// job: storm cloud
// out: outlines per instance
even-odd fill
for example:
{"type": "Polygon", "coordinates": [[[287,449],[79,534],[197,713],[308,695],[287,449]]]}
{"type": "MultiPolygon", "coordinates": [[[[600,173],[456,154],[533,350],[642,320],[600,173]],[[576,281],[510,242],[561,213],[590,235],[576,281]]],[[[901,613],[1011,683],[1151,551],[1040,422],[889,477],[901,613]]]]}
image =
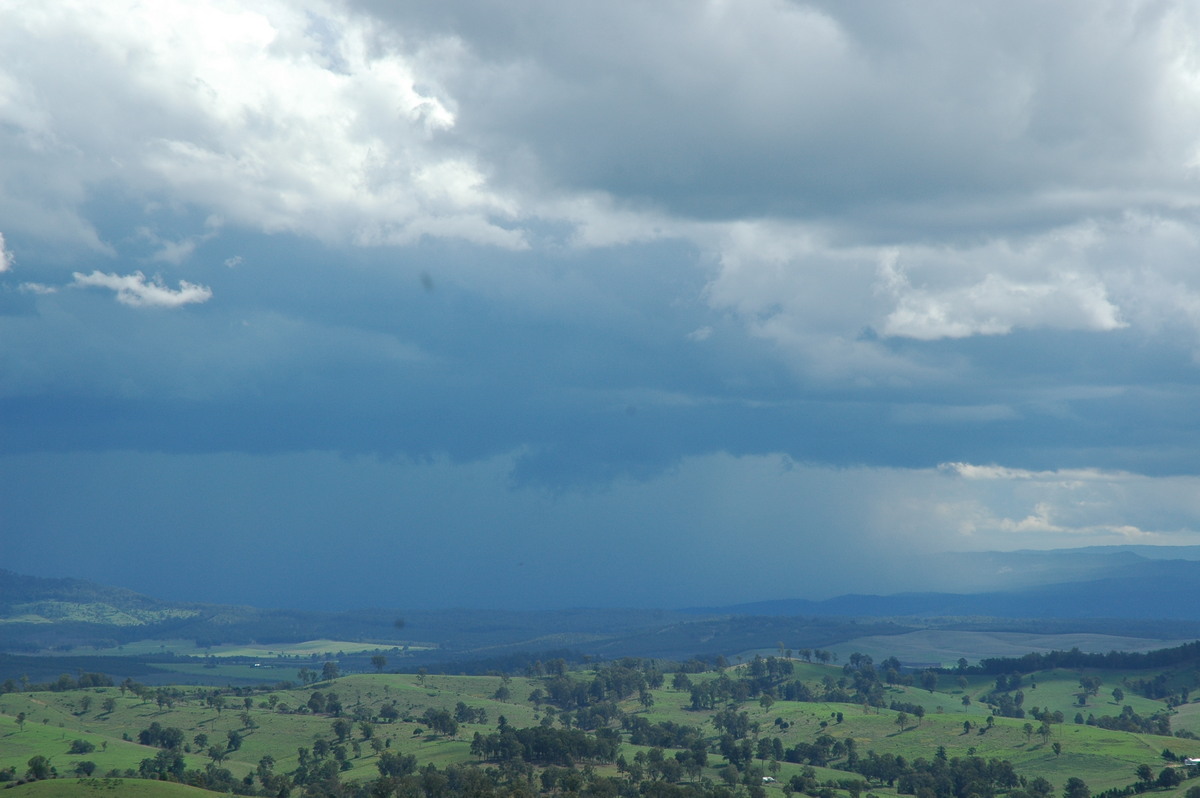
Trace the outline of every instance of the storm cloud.
{"type": "Polygon", "coordinates": [[[335,604],[696,605],[930,585],[917,566],[926,551],[1198,541],[1200,302],[1200,65],[1193,52],[1200,14],[1187,2],[912,3],[896,6],[851,2],[390,3],[310,0],[139,4],[83,1],[13,6],[0,38],[0,312],[0,521],[8,568],[58,576],[63,565],[38,557],[42,544],[87,551],[67,575],[106,577],[127,587],[283,605],[315,604],[293,587],[341,584],[364,550],[379,554],[335,604]],[[236,565],[217,583],[187,565],[167,583],[129,552],[172,563],[198,541],[236,553],[276,552],[278,569],[236,565]],[[457,560],[461,582],[444,596],[428,568],[457,560]],[[828,578],[796,580],[800,562],[826,561],[828,578]]]}

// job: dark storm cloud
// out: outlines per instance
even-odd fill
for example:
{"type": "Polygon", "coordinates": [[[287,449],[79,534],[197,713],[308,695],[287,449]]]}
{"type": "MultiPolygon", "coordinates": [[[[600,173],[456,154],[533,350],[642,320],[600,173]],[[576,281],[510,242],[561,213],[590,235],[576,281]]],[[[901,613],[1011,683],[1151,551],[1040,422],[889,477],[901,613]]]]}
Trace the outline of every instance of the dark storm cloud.
{"type": "Polygon", "coordinates": [[[53,532],[62,548],[86,540],[89,525],[138,550],[170,530],[219,545],[277,547],[284,574],[263,583],[261,596],[284,595],[289,573],[320,583],[323,562],[352,566],[355,545],[385,552],[367,581],[384,584],[395,561],[406,568],[396,603],[436,593],[424,564],[474,546],[467,594],[427,602],[493,601],[487,570],[501,553],[548,574],[559,603],[614,602],[604,587],[640,544],[641,602],[706,603],[795,594],[786,562],[807,553],[883,586],[905,550],[1192,540],[1195,536],[1200,227],[1195,189],[1200,137],[1200,75],[1189,55],[1200,21],[1187,3],[594,3],[348,3],[271,0],[258,4],[162,2],[23,7],[0,36],[0,303],[0,481],[4,482],[7,567],[38,567],[31,541],[53,532]],[[568,576],[581,545],[596,564],[589,580],[568,576]],[[657,582],[653,564],[672,556],[688,566],[657,582]],[[767,574],[754,551],[783,552],[767,574]],[[852,563],[857,551],[880,551],[877,563],[852,563]]]}

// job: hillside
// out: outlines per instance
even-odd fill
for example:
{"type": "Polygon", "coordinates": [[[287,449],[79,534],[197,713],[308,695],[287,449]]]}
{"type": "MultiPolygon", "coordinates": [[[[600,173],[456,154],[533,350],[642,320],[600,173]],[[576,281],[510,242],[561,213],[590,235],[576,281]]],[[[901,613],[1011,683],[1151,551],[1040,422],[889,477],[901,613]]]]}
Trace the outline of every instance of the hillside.
{"type": "Polygon", "coordinates": [[[890,651],[888,638],[906,636],[896,647],[909,663],[943,663],[974,656],[981,645],[989,652],[1007,650],[996,634],[1039,635],[1040,641],[1025,637],[1019,645],[1041,650],[1078,645],[1098,651],[1117,647],[1142,650],[1200,636],[1200,563],[1190,547],[1159,559],[1122,546],[1075,554],[1067,552],[978,553],[951,557],[965,574],[992,572],[1074,580],[1001,591],[945,594],[847,595],[820,601],[793,599],[681,611],[650,609],[586,609],[527,611],[460,609],[409,611],[377,608],[348,612],[324,612],[161,601],[132,591],[73,579],[45,579],[0,571],[0,680],[28,674],[34,681],[53,679],[62,669],[58,656],[92,657],[77,667],[158,682],[164,679],[134,665],[129,656],[158,668],[180,658],[231,657],[266,660],[285,647],[293,657],[303,648],[347,654],[349,667],[367,671],[371,651],[393,651],[395,667],[478,671],[520,669],[533,658],[548,652],[571,659],[636,656],[682,660],[696,655],[729,657],[773,650],[782,639],[795,646],[890,651]],[[5,660],[7,654],[23,654],[19,662],[5,660]]]}
{"type": "MultiPolygon", "coordinates": [[[[884,678],[888,663],[857,656],[841,665],[782,658],[759,659],[729,668],[661,672],[651,663],[627,660],[573,673],[549,662],[527,676],[460,676],[386,673],[351,675],[301,686],[215,689],[182,685],[153,689],[138,684],[0,695],[0,775],[22,776],[35,756],[64,777],[86,768],[94,778],[133,779],[159,776],[196,780],[213,788],[240,783],[245,795],[307,785],[318,794],[336,794],[330,784],[371,783],[385,773],[422,780],[421,770],[431,765],[461,781],[467,776],[453,768],[491,767],[502,785],[506,766],[535,777],[540,792],[559,793],[566,773],[615,791],[699,787],[710,791],[726,781],[750,785],[769,774],[780,785],[828,798],[851,798],[865,791],[892,797],[927,763],[1000,762],[1025,784],[1043,778],[1057,791],[1071,777],[1081,778],[1095,792],[1135,787],[1138,767],[1165,769],[1164,748],[1174,757],[1200,756],[1200,715],[1177,703],[1181,685],[1195,683],[1197,662],[1180,663],[1170,671],[1053,669],[1022,674],[1020,683],[998,691],[995,677],[972,671],[943,673],[931,682],[921,673],[884,678]],[[566,749],[497,749],[505,734],[540,736],[571,747],[606,741],[605,747],[568,755],[566,749]],[[1138,692],[1157,684],[1167,694],[1156,699],[1138,692]],[[1156,726],[1188,738],[1147,732],[1156,726]],[[1023,694],[1025,709],[1011,707],[1023,694]]],[[[999,790],[1018,798],[1015,787],[993,773],[999,790]]]]}

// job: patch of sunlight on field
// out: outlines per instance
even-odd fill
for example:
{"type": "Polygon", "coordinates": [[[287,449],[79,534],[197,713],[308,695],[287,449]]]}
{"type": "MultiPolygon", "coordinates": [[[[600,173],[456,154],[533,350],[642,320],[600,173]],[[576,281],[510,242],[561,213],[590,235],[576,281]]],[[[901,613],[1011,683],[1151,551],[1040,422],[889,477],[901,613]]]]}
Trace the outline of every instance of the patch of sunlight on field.
{"type": "Polygon", "coordinates": [[[1110,651],[1142,652],[1179,646],[1194,640],[1164,640],[1097,634],[1064,634],[1042,635],[1030,633],[953,631],[947,630],[923,630],[894,636],[866,636],[828,647],[844,660],[850,653],[857,652],[869,655],[877,662],[889,656],[895,656],[903,662],[953,666],[958,658],[964,657],[974,664],[985,657],[1019,657],[1031,652],[1045,652],[1077,648],[1084,652],[1106,653],[1110,651]]]}
{"type": "Polygon", "coordinates": [[[251,644],[226,644],[203,647],[197,646],[193,640],[171,639],[167,640],[145,640],[116,647],[90,652],[103,655],[132,656],[155,654],[166,654],[182,656],[242,657],[267,659],[286,658],[333,658],[340,654],[351,654],[376,651],[390,652],[403,650],[419,651],[437,648],[433,643],[399,643],[357,642],[322,639],[291,643],[251,644]]]}

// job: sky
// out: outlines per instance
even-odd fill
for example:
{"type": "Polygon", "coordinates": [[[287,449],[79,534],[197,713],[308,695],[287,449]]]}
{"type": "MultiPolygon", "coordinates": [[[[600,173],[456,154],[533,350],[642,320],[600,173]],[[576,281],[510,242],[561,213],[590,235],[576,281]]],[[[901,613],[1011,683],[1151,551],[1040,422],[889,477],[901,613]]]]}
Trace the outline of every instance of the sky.
{"type": "Polygon", "coordinates": [[[1200,6],[1180,1],[786,2],[782,0],[429,1],[243,0],[12,0],[0,12],[0,513],[0,567],[34,575],[83,577],[171,599],[299,607],[673,607],[964,586],[931,563],[936,552],[1200,542],[1200,6]]]}

